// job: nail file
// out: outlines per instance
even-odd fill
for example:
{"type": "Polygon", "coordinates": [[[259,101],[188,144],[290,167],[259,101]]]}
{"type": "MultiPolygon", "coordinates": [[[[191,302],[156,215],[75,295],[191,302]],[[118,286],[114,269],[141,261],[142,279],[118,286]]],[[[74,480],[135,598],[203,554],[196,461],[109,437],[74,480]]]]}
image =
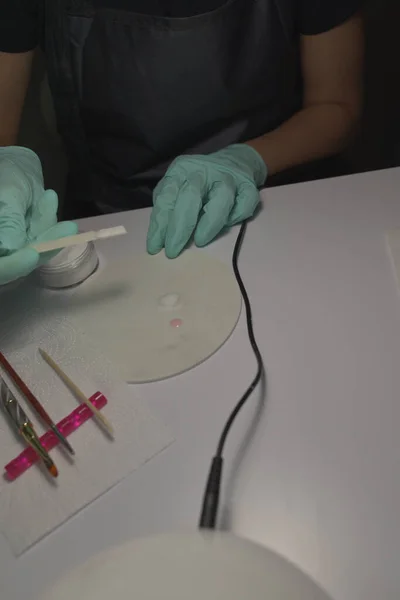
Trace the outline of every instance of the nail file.
{"type": "Polygon", "coordinates": [[[37,244],[33,244],[31,247],[39,253],[43,253],[81,244],[83,244],[94,241],[102,240],[126,234],[127,232],[124,226],[112,227],[114,228],[103,229],[96,231],[91,231],[76,235],[43,242],[37,244]]]}

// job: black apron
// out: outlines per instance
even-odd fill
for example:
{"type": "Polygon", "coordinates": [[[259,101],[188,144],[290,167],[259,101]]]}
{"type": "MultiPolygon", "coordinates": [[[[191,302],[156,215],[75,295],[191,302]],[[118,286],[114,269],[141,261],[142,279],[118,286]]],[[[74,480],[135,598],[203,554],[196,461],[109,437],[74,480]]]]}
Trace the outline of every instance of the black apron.
{"type": "Polygon", "coordinates": [[[74,218],[102,212],[109,212],[151,206],[153,188],[176,156],[189,153],[210,153],[232,144],[257,137],[277,127],[299,108],[301,99],[295,19],[292,0],[227,0],[223,6],[213,12],[186,18],[170,18],[142,15],[122,10],[96,9],[90,0],[43,0],[44,47],[50,84],[55,104],[59,131],[64,140],[70,161],[70,176],[67,188],[66,217],[74,218]]]}

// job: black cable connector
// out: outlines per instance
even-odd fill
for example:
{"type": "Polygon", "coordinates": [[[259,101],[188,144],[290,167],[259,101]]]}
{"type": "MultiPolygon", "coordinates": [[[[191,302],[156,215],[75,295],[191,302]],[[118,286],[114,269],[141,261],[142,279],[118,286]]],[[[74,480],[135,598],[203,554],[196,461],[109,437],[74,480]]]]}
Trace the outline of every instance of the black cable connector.
{"type": "Polygon", "coordinates": [[[211,467],[204,497],[202,511],[199,526],[201,528],[215,529],[218,511],[220,491],[223,467],[223,457],[214,457],[211,467]]]}
{"type": "Polygon", "coordinates": [[[257,361],[257,372],[251,384],[235,407],[228,419],[221,435],[216,455],[213,459],[210,471],[204,496],[200,520],[199,527],[203,529],[215,529],[218,515],[219,502],[223,465],[223,454],[226,441],[233,424],[241,410],[261,380],[264,372],[264,366],[262,357],[255,338],[252,317],[252,313],[250,301],[239,271],[238,262],[241,247],[246,230],[246,221],[241,226],[234,250],[232,261],[234,273],[238,283],[243,299],[245,305],[247,326],[250,343],[257,361]]]}

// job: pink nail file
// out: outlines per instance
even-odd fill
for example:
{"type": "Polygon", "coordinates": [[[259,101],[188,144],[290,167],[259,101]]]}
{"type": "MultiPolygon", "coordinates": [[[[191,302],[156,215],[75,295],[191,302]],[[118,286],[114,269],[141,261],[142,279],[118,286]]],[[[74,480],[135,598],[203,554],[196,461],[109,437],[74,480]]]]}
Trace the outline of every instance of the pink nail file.
{"type": "MultiPolygon", "coordinates": [[[[85,404],[81,404],[69,415],[57,424],[58,429],[64,437],[67,437],[76,430],[93,416],[92,411],[85,404]]],[[[39,455],[30,447],[24,450],[20,455],[4,467],[9,480],[14,480],[24,473],[28,469],[39,460],[39,455]]],[[[59,438],[51,431],[47,431],[40,439],[41,443],[46,450],[49,451],[59,444],[59,438]]],[[[102,409],[107,403],[107,399],[101,392],[97,392],[89,399],[98,410],[102,409]]]]}

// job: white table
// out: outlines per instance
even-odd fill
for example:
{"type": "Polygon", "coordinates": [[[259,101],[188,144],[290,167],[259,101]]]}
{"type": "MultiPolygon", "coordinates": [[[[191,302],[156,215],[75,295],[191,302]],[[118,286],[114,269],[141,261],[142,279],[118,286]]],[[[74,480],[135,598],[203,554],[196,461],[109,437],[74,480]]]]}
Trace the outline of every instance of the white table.
{"type": "MultiPolygon", "coordinates": [[[[257,396],[251,401],[229,441],[224,491],[228,499],[225,517],[233,531],[279,551],[316,579],[337,600],[397,600],[400,596],[400,334],[400,302],[385,247],[384,233],[400,225],[400,168],[351,177],[266,191],[263,211],[249,228],[239,263],[253,304],[257,337],[268,368],[268,400],[254,436],[241,460],[236,460],[246,431],[257,410],[257,396]]],[[[0,600],[37,599],[47,584],[69,568],[101,550],[136,536],[196,525],[209,463],[225,418],[254,373],[255,365],[242,319],[234,335],[220,352],[195,370],[175,379],[139,388],[151,406],[174,431],[176,443],[17,560],[12,555],[4,539],[0,540],[0,600]]],[[[131,235],[100,247],[110,261],[131,252],[143,252],[149,212],[145,211],[99,218],[93,227],[125,224],[131,235]]],[[[208,248],[216,256],[229,261],[237,230],[208,248]]]]}

